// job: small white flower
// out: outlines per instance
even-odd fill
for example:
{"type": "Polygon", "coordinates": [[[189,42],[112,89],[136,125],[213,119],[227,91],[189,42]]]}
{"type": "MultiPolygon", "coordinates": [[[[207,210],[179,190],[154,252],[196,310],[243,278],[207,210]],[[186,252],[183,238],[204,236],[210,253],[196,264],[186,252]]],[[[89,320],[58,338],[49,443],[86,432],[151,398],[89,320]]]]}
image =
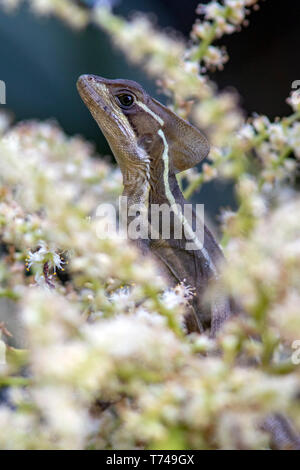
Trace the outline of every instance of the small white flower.
{"type": "Polygon", "coordinates": [[[252,140],[254,138],[255,134],[255,132],[253,127],[251,124],[247,123],[241,129],[238,134],[239,136],[240,137],[248,140],[252,140]]]}
{"type": "Polygon", "coordinates": [[[57,254],[54,250],[48,249],[44,241],[40,241],[39,244],[40,246],[36,252],[29,251],[27,260],[28,268],[29,270],[33,266],[40,263],[45,264],[47,261],[49,264],[49,268],[53,268],[55,273],[56,269],[62,270],[65,263],[61,258],[59,254],[57,254]]]}

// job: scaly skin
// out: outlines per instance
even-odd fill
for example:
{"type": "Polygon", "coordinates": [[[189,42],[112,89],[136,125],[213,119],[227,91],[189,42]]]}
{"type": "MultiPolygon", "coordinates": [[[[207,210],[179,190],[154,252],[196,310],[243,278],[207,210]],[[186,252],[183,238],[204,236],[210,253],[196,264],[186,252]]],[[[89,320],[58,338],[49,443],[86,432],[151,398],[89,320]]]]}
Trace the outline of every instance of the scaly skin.
{"type": "MultiPolygon", "coordinates": [[[[178,204],[183,209],[186,203],[177,182],[176,173],[194,166],[207,156],[210,146],[200,131],[147,94],[138,83],[127,80],[109,80],[93,75],[82,75],[77,82],[78,91],[106,138],[122,172],[124,188],[123,195],[128,198],[128,208],[133,204],[145,204],[148,208],[149,220],[151,204],[178,204]]],[[[208,318],[211,324],[211,335],[214,336],[221,325],[231,314],[229,302],[220,292],[212,299],[209,311],[203,301],[203,295],[209,283],[218,281],[218,266],[223,257],[221,250],[208,228],[204,225],[204,243],[197,239],[197,250],[186,249],[187,238],[177,239],[154,239],[150,237],[146,240],[139,240],[138,244],[144,253],[151,252],[159,262],[171,285],[175,285],[184,280],[195,289],[196,294],[187,314],[187,327],[189,331],[203,330],[208,318]]],[[[132,221],[132,217],[128,217],[128,222],[132,221]]],[[[187,222],[180,218],[181,223],[187,222]]],[[[173,226],[171,223],[171,235],[173,226]]]]}

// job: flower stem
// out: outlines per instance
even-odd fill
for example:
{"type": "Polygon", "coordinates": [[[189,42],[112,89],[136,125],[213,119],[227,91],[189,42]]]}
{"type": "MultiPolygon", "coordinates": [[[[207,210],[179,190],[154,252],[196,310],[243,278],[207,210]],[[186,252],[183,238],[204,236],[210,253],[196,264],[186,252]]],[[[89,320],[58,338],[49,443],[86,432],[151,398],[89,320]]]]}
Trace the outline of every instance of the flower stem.
{"type": "Polygon", "coordinates": [[[13,376],[15,377],[0,377],[0,387],[8,387],[12,386],[16,387],[21,386],[26,386],[31,384],[32,380],[25,377],[17,376],[13,376]]]}
{"type": "Polygon", "coordinates": [[[203,41],[201,41],[198,48],[195,52],[192,57],[192,60],[196,61],[200,61],[206,53],[207,49],[211,43],[212,43],[215,38],[216,31],[217,27],[217,23],[215,21],[211,26],[211,27],[206,37],[203,41]]]}

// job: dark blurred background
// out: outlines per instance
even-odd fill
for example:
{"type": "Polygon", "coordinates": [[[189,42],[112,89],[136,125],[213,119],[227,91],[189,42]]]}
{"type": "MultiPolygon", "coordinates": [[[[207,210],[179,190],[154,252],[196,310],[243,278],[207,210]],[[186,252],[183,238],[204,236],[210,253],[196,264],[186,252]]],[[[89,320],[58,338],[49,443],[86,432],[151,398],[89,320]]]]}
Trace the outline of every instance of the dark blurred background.
{"type": "MultiPolygon", "coordinates": [[[[164,96],[157,96],[155,85],[140,69],[127,63],[121,52],[113,48],[108,37],[93,25],[80,32],[74,31],[56,18],[46,18],[36,17],[24,6],[15,13],[8,15],[0,11],[0,79],[6,81],[7,93],[7,108],[13,112],[17,121],[30,118],[48,119],[54,117],[68,134],[79,134],[96,143],[97,150],[103,154],[110,153],[108,146],[90,115],[78,96],[75,85],[78,76],[83,73],[93,73],[112,78],[129,78],[140,82],[151,93],[164,102],[164,96]]],[[[290,113],[285,101],[291,89],[291,83],[300,77],[300,65],[298,58],[300,47],[299,21],[300,17],[300,3],[292,0],[278,1],[267,0],[260,2],[260,9],[251,13],[249,26],[238,33],[222,38],[221,43],[226,45],[231,59],[225,66],[224,70],[210,75],[221,89],[228,87],[235,87],[241,96],[241,104],[247,113],[255,112],[266,114],[272,118],[290,113]]],[[[146,0],[142,2],[135,0],[123,0],[113,9],[116,13],[127,16],[134,11],[152,12],[156,15],[158,25],[162,27],[173,27],[187,37],[195,18],[195,10],[199,0],[146,0]]],[[[216,214],[221,206],[226,206],[233,201],[228,187],[218,184],[205,186],[196,198],[204,202],[211,214],[216,214]]]]}

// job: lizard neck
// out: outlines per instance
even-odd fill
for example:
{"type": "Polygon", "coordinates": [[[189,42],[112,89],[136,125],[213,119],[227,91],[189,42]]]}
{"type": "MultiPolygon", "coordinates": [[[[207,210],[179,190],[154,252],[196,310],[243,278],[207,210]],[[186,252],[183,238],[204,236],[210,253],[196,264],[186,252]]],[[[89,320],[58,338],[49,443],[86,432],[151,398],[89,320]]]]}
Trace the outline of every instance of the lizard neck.
{"type": "Polygon", "coordinates": [[[123,196],[127,196],[128,206],[135,204],[142,204],[150,209],[149,204],[166,204],[171,205],[176,203],[181,205],[184,203],[184,199],[177,182],[176,176],[170,172],[162,158],[157,159],[150,159],[149,162],[141,164],[138,168],[125,168],[123,171],[123,196]]]}
{"type": "MultiPolygon", "coordinates": [[[[169,147],[163,132],[158,131],[164,144],[163,151],[160,155],[150,157],[147,161],[144,160],[143,165],[133,169],[123,171],[124,196],[127,196],[127,205],[128,209],[135,204],[146,206],[149,218],[152,204],[166,204],[170,206],[179,205],[182,210],[175,209],[176,216],[180,222],[185,228],[185,235],[187,239],[192,240],[195,246],[193,249],[199,251],[206,264],[215,276],[217,273],[213,258],[209,254],[211,250],[214,251],[216,243],[208,230],[204,227],[204,246],[200,238],[198,239],[192,228],[192,224],[185,217],[183,210],[185,204],[185,200],[180,189],[175,175],[171,168],[170,161],[169,147]],[[209,250],[205,247],[209,244],[209,250]]],[[[135,217],[132,216],[127,219],[129,224],[135,217]]],[[[219,251],[218,246],[215,251],[219,251]]]]}
{"type": "Polygon", "coordinates": [[[150,181],[149,204],[166,204],[170,205],[177,204],[181,205],[184,203],[184,199],[179,187],[177,180],[175,175],[169,172],[164,172],[164,166],[162,162],[160,165],[158,165],[162,167],[157,173],[151,174],[150,181]]]}
{"type": "Polygon", "coordinates": [[[150,165],[147,160],[137,167],[132,168],[125,168],[122,173],[123,175],[123,196],[127,196],[127,201],[128,207],[135,204],[143,204],[148,207],[149,202],[150,180],[150,165]]]}
{"type": "Polygon", "coordinates": [[[137,204],[142,204],[146,206],[150,209],[150,204],[166,204],[171,205],[176,203],[181,205],[184,203],[184,199],[179,187],[175,175],[163,170],[165,170],[163,161],[155,162],[156,161],[151,161],[150,165],[145,165],[144,169],[125,171],[123,173],[123,187],[124,185],[123,196],[127,196],[128,205],[137,204]]]}

